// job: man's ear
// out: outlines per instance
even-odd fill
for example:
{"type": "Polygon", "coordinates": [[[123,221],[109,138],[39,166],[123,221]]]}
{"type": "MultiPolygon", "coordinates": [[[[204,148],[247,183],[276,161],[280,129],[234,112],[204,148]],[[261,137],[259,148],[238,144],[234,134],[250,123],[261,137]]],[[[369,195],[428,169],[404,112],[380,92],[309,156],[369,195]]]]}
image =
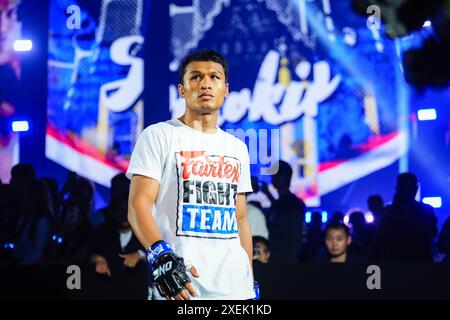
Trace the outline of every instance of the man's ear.
{"type": "Polygon", "coordinates": [[[229,83],[226,83],[225,97],[228,97],[229,93],[229,83]]]}
{"type": "Polygon", "coordinates": [[[178,84],[178,91],[180,96],[183,97],[184,97],[184,89],[183,84],[179,83],[181,84],[178,84]]]}

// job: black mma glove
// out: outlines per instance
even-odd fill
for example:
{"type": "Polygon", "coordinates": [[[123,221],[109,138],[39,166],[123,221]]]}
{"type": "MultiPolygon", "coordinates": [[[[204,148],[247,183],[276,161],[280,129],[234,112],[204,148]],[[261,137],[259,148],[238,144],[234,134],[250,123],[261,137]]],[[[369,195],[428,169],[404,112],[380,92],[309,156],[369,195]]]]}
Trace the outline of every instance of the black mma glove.
{"type": "Polygon", "coordinates": [[[165,296],[173,297],[180,293],[188,282],[190,282],[190,278],[187,274],[183,258],[180,257],[175,254],[172,247],[167,243],[163,241],[157,241],[149,248],[147,255],[147,259],[151,267],[153,283],[162,297],[167,297],[165,296]]]}

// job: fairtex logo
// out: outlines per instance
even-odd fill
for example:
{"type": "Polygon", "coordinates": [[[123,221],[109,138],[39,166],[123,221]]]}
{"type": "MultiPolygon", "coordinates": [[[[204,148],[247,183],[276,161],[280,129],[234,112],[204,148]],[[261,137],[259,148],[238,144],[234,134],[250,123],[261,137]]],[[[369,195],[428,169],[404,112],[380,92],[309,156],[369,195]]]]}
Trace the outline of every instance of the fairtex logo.
{"type": "Polygon", "coordinates": [[[236,158],[222,154],[214,155],[208,154],[204,151],[182,151],[176,154],[179,185],[177,235],[201,237],[205,238],[226,239],[235,238],[238,233],[236,214],[236,202],[240,172],[240,161],[236,158]]]}
{"type": "Polygon", "coordinates": [[[191,176],[214,178],[226,179],[233,183],[237,183],[239,179],[239,162],[236,161],[226,160],[224,156],[220,156],[215,158],[207,156],[204,151],[181,151],[180,154],[184,159],[181,164],[183,168],[182,178],[185,180],[189,180],[191,176]]]}

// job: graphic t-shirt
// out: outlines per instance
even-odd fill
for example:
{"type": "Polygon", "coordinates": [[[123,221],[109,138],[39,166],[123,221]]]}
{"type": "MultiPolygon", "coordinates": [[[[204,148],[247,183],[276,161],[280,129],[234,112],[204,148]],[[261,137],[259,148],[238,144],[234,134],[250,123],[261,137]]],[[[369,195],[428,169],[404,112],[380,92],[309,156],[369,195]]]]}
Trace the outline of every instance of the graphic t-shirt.
{"type": "MultiPolygon", "coordinates": [[[[144,175],[160,182],[159,191],[152,212],[157,223],[163,239],[174,247],[175,253],[183,257],[187,266],[195,266],[199,274],[199,278],[190,277],[200,299],[246,299],[253,298],[253,278],[248,255],[240,243],[236,213],[236,205],[237,193],[251,192],[249,160],[247,147],[242,141],[218,128],[216,132],[211,134],[202,133],[184,124],[176,119],[152,125],[146,128],[139,137],[132,155],[126,177],[131,178],[133,174],[144,175]]],[[[160,298],[155,289],[156,298],[160,298]]]]}

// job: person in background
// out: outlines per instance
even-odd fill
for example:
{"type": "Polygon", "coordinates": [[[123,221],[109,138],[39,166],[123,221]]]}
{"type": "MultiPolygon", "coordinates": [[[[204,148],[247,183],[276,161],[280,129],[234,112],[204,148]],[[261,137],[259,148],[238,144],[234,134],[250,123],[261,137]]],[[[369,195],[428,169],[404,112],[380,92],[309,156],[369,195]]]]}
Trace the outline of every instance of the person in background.
{"type": "Polygon", "coordinates": [[[19,202],[21,214],[17,222],[17,229],[15,247],[13,254],[19,266],[29,266],[41,264],[51,239],[54,223],[51,211],[53,206],[49,192],[46,184],[43,180],[35,179],[27,187],[22,195],[21,201],[19,202]]]}
{"type": "Polygon", "coordinates": [[[302,239],[304,224],[306,207],[303,201],[290,191],[290,186],[292,175],[292,168],[287,162],[280,160],[278,164],[278,170],[272,177],[272,183],[278,192],[279,198],[273,201],[270,208],[268,224],[271,244],[271,258],[272,262],[297,262],[302,239]]]}
{"type": "Polygon", "coordinates": [[[269,242],[266,238],[259,236],[253,236],[253,258],[254,262],[258,262],[264,264],[265,264],[269,263],[270,255],[271,255],[269,242]]]}
{"type": "Polygon", "coordinates": [[[392,204],[385,207],[384,212],[381,218],[377,229],[375,242],[376,246],[376,258],[383,261],[410,262],[432,262],[434,258],[433,255],[433,242],[434,238],[437,233],[437,219],[431,206],[414,200],[418,189],[418,182],[416,176],[411,173],[401,173],[397,178],[396,192],[392,204]]]}
{"type": "Polygon", "coordinates": [[[327,225],[325,232],[325,244],[327,252],[314,258],[312,262],[340,263],[363,263],[368,262],[366,258],[350,252],[349,247],[352,241],[349,228],[345,224],[341,223],[332,223],[327,225]]]}

